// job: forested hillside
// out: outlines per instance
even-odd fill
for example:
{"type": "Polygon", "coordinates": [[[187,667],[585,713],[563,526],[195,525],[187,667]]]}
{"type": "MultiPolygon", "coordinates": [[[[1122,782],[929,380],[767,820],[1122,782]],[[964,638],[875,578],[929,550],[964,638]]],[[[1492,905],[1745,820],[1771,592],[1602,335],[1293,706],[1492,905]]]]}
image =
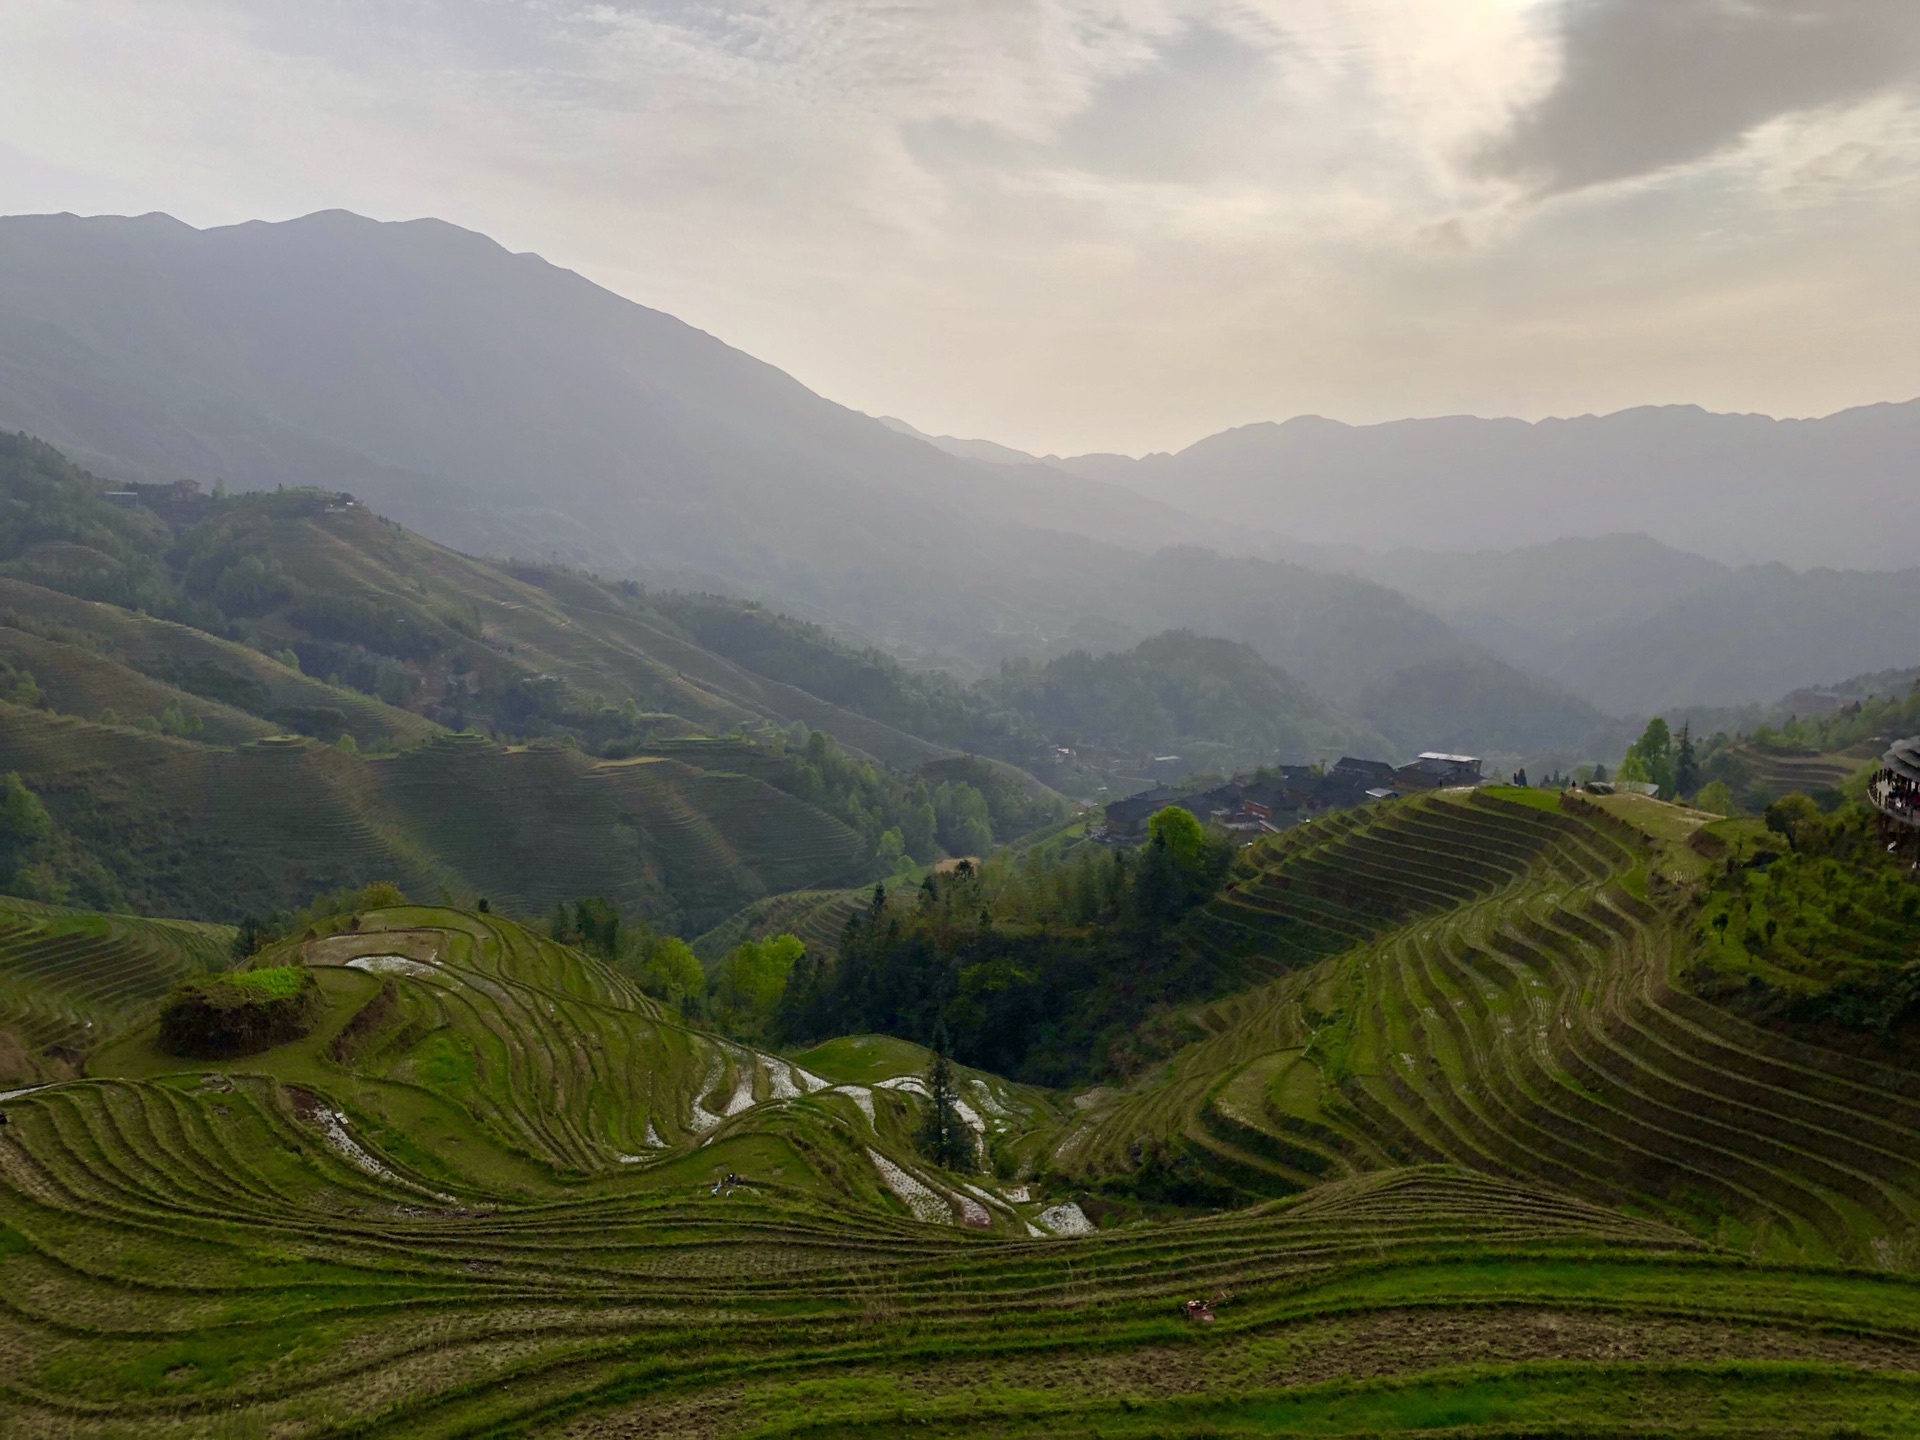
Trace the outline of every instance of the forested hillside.
{"type": "Polygon", "coordinates": [[[1096,656],[1077,651],[1045,663],[1009,662],[979,689],[1056,744],[1146,754],[1177,753],[1191,770],[1224,772],[1280,761],[1311,763],[1353,748],[1377,748],[1378,741],[1330,710],[1299,680],[1265,661],[1250,645],[1173,630],[1123,651],[1096,656]]]}
{"type": "Polygon", "coordinates": [[[957,688],[841,647],[814,630],[726,601],[664,597],[723,639],[760,634],[802,647],[803,665],[782,664],[775,648],[733,645],[777,673],[765,676],[703,645],[644,591],[560,568],[479,562],[423,540],[336,491],[297,490],[225,498],[171,485],[117,494],[38,441],[0,437],[0,770],[17,774],[3,886],[42,899],[230,920],[298,907],[316,893],[388,878],[415,895],[479,899],[524,915],[581,895],[602,895],[662,928],[696,934],[768,894],[857,881],[947,853],[974,854],[1058,817],[1063,801],[1031,778],[928,741],[780,679],[817,663],[824,686],[874,711],[1018,755],[1026,741],[957,688]]]}

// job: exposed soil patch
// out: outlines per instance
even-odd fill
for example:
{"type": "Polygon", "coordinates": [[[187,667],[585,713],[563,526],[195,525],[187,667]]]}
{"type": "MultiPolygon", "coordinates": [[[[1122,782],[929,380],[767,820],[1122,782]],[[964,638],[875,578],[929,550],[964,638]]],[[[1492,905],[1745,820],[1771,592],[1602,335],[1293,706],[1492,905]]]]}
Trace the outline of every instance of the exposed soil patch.
{"type": "Polygon", "coordinates": [[[312,1029],[325,1007],[312,973],[293,967],[275,967],[265,970],[194,979],[175,988],[159,1017],[159,1047],[175,1056],[203,1059],[228,1059],[256,1054],[302,1037],[312,1029]],[[258,983],[264,976],[274,981],[271,985],[258,983]]]}

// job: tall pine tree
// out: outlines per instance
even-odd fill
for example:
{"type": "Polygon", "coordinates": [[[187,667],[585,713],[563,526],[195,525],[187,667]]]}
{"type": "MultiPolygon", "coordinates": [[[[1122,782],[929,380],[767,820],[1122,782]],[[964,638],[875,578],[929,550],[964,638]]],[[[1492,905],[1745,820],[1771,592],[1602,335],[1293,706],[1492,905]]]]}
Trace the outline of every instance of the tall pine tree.
{"type": "Polygon", "coordinates": [[[977,1168],[978,1159],[975,1137],[961,1115],[952,1068],[941,1046],[936,1045],[925,1078],[929,1096],[927,1112],[917,1137],[918,1149],[932,1162],[951,1171],[968,1174],[977,1168]]]}
{"type": "Polygon", "coordinates": [[[1690,738],[1690,722],[1683,722],[1679,735],[1674,764],[1674,787],[1678,797],[1687,797],[1695,794],[1700,784],[1700,767],[1690,738]]]}

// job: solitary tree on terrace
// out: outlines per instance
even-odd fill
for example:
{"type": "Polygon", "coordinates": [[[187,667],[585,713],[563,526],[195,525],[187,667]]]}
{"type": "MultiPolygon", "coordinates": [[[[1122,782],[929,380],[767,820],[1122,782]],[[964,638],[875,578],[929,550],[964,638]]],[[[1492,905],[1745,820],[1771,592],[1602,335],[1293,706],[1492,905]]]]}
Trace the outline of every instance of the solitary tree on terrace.
{"type": "Polygon", "coordinates": [[[1674,759],[1674,788],[1679,797],[1693,795],[1699,786],[1701,777],[1699,764],[1690,735],[1690,722],[1683,722],[1678,738],[1674,759]]]}
{"type": "Polygon", "coordinates": [[[973,1134],[961,1114],[951,1065],[940,1046],[936,1045],[925,1078],[929,1098],[927,1111],[917,1138],[919,1150],[934,1163],[955,1172],[971,1172],[977,1167],[977,1153],[973,1134]]]}

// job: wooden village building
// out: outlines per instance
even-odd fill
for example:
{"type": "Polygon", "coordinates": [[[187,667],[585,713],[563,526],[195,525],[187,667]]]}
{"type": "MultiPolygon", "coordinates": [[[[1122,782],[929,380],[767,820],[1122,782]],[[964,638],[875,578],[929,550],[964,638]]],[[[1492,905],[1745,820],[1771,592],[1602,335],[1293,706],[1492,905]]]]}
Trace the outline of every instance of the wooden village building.
{"type": "Polygon", "coordinates": [[[1883,839],[1920,843],[1920,779],[1920,735],[1894,742],[1882,758],[1881,768],[1871,777],[1868,787],[1869,800],[1880,814],[1883,839]]]}

